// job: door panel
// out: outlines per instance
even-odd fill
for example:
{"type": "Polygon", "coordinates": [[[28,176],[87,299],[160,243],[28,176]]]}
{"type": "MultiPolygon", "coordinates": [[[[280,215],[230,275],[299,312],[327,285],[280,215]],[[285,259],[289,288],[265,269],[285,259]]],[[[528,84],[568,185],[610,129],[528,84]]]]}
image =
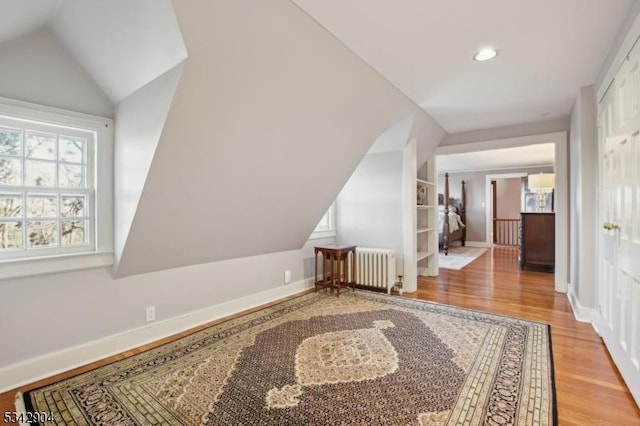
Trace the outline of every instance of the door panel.
{"type": "Polygon", "coordinates": [[[613,359],[637,402],[640,401],[640,206],[640,81],[640,48],[634,48],[616,76],[614,82],[598,106],[598,127],[600,168],[599,191],[599,217],[602,224],[599,235],[598,310],[595,323],[613,359]]]}

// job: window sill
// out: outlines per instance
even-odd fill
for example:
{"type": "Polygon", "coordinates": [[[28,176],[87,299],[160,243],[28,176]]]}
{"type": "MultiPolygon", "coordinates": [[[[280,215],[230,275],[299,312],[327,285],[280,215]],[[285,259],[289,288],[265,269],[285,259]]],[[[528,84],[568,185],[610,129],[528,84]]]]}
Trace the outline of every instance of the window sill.
{"type": "Polygon", "coordinates": [[[0,280],[4,280],[43,275],[75,271],[103,267],[112,266],[114,262],[113,252],[110,251],[106,252],[95,252],[70,254],[32,258],[13,259],[0,261],[0,280]]]}
{"type": "Polygon", "coordinates": [[[326,231],[319,231],[312,233],[310,237],[308,239],[310,240],[324,238],[336,237],[336,235],[337,235],[335,230],[328,230],[326,231]]]}

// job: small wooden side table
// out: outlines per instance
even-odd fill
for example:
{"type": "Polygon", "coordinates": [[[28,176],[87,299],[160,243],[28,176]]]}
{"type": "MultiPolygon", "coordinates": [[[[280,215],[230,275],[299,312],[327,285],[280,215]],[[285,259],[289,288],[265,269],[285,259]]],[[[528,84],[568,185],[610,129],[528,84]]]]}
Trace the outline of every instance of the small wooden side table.
{"type": "Polygon", "coordinates": [[[338,298],[341,288],[351,287],[355,292],[356,276],[356,246],[342,245],[333,245],[319,246],[314,247],[315,255],[315,264],[314,268],[315,286],[316,291],[320,288],[325,288],[336,289],[338,298]],[[322,274],[320,280],[318,276],[318,253],[322,254],[322,274]],[[352,253],[350,265],[348,265],[349,257],[349,253],[352,253]]]}

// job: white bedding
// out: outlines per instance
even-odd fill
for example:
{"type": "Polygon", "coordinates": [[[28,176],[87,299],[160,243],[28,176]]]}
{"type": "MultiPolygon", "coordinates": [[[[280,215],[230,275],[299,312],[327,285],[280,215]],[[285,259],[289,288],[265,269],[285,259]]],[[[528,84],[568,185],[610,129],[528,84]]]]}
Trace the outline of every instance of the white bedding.
{"type": "MultiPolygon", "coordinates": [[[[457,230],[465,227],[465,225],[462,221],[460,216],[456,213],[450,211],[448,215],[449,215],[449,233],[453,232],[457,230]]],[[[438,225],[439,233],[443,234],[444,230],[444,213],[443,209],[439,211],[438,218],[438,225]]]]}

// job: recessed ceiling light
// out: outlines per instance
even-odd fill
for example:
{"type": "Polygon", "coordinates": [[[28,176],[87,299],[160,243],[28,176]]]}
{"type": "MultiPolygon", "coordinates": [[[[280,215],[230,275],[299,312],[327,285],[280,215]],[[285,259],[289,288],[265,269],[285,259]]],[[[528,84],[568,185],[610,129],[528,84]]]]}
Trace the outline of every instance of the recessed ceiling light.
{"type": "Polygon", "coordinates": [[[484,49],[480,51],[473,57],[477,61],[487,61],[492,59],[496,57],[498,53],[498,51],[494,49],[484,49]]]}

